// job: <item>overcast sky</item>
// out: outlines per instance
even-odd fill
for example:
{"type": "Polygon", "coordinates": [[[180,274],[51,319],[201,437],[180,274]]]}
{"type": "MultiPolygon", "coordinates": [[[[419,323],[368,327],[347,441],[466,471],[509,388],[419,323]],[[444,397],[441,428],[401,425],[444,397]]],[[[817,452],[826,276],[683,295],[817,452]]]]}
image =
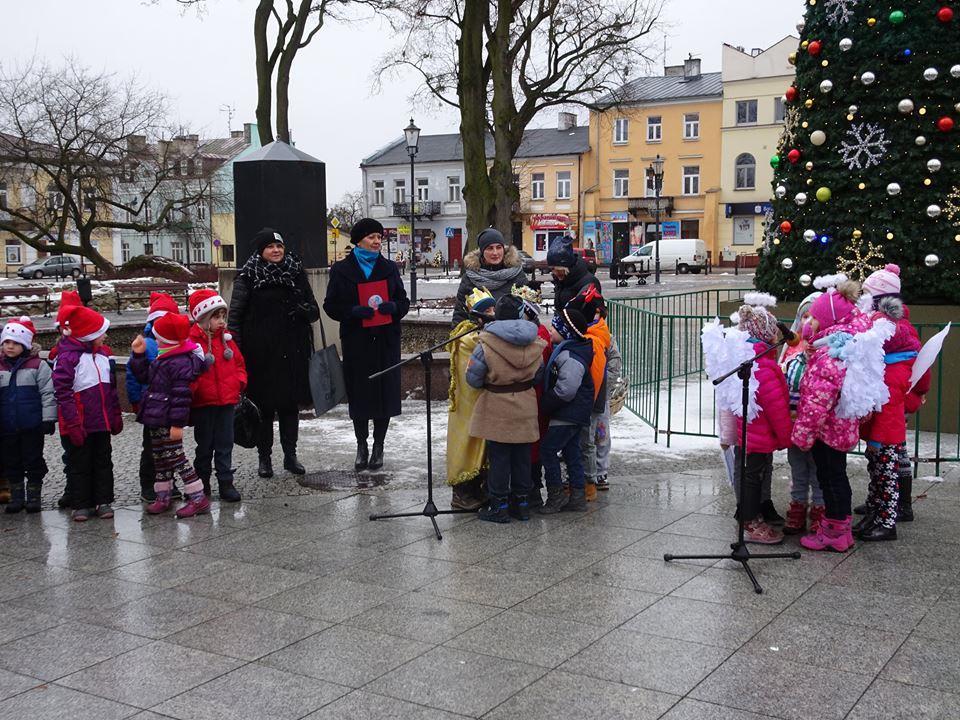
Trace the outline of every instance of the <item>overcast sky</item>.
{"type": "MultiPolygon", "coordinates": [[[[238,130],[244,122],[253,122],[256,97],[252,27],[254,0],[209,0],[205,17],[181,13],[174,0],[160,0],[155,5],[133,0],[0,0],[4,29],[0,61],[6,64],[37,56],[56,62],[69,54],[90,67],[126,74],[137,73],[143,82],[167,92],[181,121],[208,137],[226,135],[228,117],[222,106],[234,107],[232,127],[238,130]]],[[[346,192],[360,188],[359,160],[398,137],[412,114],[425,133],[456,132],[458,117],[411,106],[409,97],[416,84],[411,76],[394,83],[375,95],[371,81],[382,54],[391,46],[392,38],[385,24],[374,21],[358,26],[326,26],[295,61],[291,91],[291,124],[297,147],[327,162],[328,199],[332,204],[346,192]]],[[[766,48],[793,31],[804,10],[803,0],[668,0],[664,26],[658,33],[657,47],[662,47],[665,32],[668,64],[680,63],[690,52],[703,59],[703,71],[719,71],[722,43],[766,48]]],[[[540,127],[554,123],[553,117],[540,118],[540,127]]]]}

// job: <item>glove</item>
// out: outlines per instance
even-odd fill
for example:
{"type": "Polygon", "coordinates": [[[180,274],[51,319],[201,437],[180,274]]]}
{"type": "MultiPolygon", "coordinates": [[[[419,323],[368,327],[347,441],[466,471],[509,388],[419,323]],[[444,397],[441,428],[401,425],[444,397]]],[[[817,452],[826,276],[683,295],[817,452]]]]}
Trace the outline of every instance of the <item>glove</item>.
{"type": "Polygon", "coordinates": [[[171,427],[169,431],[169,437],[171,441],[177,442],[182,441],[183,437],[183,429],[179,427],[171,427]]]}
{"type": "Polygon", "coordinates": [[[374,311],[372,307],[358,305],[351,308],[351,316],[356,319],[369,319],[374,317],[374,311]]]}
{"type": "Polygon", "coordinates": [[[380,304],[378,308],[378,313],[385,315],[392,315],[396,314],[397,310],[397,304],[392,301],[385,301],[380,304]]]}
{"type": "Polygon", "coordinates": [[[82,427],[78,424],[74,424],[67,427],[67,434],[71,444],[77,447],[81,447],[84,443],[86,435],[82,427]]]}
{"type": "Polygon", "coordinates": [[[55,422],[51,421],[46,421],[41,424],[42,430],[44,435],[53,435],[55,430],[55,422]]]}

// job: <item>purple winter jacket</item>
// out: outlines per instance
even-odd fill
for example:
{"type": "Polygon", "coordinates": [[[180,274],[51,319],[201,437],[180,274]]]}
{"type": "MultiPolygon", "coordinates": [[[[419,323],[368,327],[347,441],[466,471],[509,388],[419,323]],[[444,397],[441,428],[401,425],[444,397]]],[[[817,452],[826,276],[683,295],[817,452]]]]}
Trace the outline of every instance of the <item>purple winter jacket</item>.
{"type": "Polygon", "coordinates": [[[66,336],[59,341],[52,374],[61,434],[68,435],[71,428],[76,428],[87,434],[95,432],[120,432],[123,425],[119,400],[108,354],[103,348],[93,351],[91,343],[84,343],[66,336]]]}
{"type": "Polygon", "coordinates": [[[134,353],[130,359],[130,368],[137,380],[147,386],[141,400],[137,420],[145,426],[158,428],[183,427],[189,424],[192,396],[190,385],[206,368],[203,358],[198,351],[198,345],[188,340],[182,345],[168,351],[149,362],[144,354],[134,353]]]}

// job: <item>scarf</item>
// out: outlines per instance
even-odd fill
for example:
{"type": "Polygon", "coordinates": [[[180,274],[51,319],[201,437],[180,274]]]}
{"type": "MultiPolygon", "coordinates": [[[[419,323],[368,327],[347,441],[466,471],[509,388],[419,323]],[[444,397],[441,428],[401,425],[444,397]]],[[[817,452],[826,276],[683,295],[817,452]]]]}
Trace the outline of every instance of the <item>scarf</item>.
{"type": "Polygon", "coordinates": [[[365,279],[369,279],[380,253],[375,251],[370,251],[358,246],[353,249],[352,254],[364,275],[365,279]]]}
{"type": "Polygon", "coordinates": [[[506,267],[496,270],[481,268],[477,270],[466,269],[466,275],[474,287],[482,287],[494,294],[506,286],[525,282],[525,274],[521,265],[510,267],[506,267]]]}
{"type": "Polygon", "coordinates": [[[276,286],[294,288],[296,278],[302,271],[302,263],[298,257],[289,251],[279,263],[271,263],[265,260],[259,255],[251,255],[238,273],[240,277],[245,277],[251,281],[254,289],[276,286]]]}
{"type": "Polygon", "coordinates": [[[611,343],[611,333],[605,320],[601,318],[587,328],[586,336],[593,344],[593,357],[590,371],[594,386],[594,399],[596,400],[602,388],[606,371],[606,353],[611,343]]]}

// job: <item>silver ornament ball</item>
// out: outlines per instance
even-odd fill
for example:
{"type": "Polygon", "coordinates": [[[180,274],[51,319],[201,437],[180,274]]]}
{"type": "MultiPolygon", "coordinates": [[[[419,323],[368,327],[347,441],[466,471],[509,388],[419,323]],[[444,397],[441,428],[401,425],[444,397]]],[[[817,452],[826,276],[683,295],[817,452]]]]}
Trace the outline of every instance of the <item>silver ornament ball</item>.
{"type": "Polygon", "coordinates": [[[865,85],[870,85],[874,83],[876,79],[876,75],[872,72],[868,71],[862,74],[860,78],[861,83],[865,85]]]}
{"type": "Polygon", "coordinates": [[[783,185],[778,185],[775,190],[776,197],[780,199],[784,198],[787,192],[787,188],[783,185]]]}
{"type": "Polygon", "coordinates": [[[927,161],[927,167],[928,171],[933,172],[938,172],[942,168],[942,164],[940,160],[936,158],[933,158],[927,161]]]}
{"type": "Polygon", "coordinates": [[[839,46],[841,50],[845,52],[850,50],[853,46],[853,39],[846,37],[839,41],[839,46]]]}
{"type": "Polygon", "coordinates": [[[804,274],[799,277],[799,283],[804,287],[809,287],[812,283],[812,277],[808,274],[804,274]]]}
{"type": "Polygon", "coordinates": [[[941,215],[942,211],[940,205],[932,204],[927,207],[926,212],[929,217],[935,219],[941,215]]]}
{"type": "Polygon", "coordinates": [[[805,23],[804,21],[800,21],[795,26],[798,33],[802,33],[804,31],[805,27],[805,23]]]}
{"type": "Polygon", "coordinates": [[[950,73],[952,77],[956,78],[960,78],[960,64],[955,64],[950,69],[950,73]]]}
{"type": "Polygon", "coordinates": [[[913,112],[915,106],[913,100],[906,98],[899,101],[898,106],[897,106],[900,113],[905,114],[909,114],[913,112]]]}
{"type": "Polygon", "coordinates": [[[810,136],[811,143],[816,146],[822,146],[826,141],[827,137],[825,132],[821,130],[815,130],[810,136]]]}
{"type": "Polygon", "coordinates": [[[926,136],[920,135],[915,138],[915,144],[918,146],[923,146],[925,145],[927,141],[925,137],[926,136]]]}
{"type": "Polygon", "coordinates": [[[895,196],[901,194],[901,186],[897,183],[894,182],[887,185],[886,190],[887,194],[891,196],[895,196]]]}
{"type": "Polygon", "coordinates": [[[808,242],[813,242],[817,236],[816,232],[812,229],[807,229],[803,234],[803,238],[808,242]]]}
{"type": "Polygon", "coordinates": [[[829,93],[833,88],[833,83],[830,79],[825,79],[820,83],[819,88],[821,93],[829,93]]]}
{"type": "Polygon", "coordinates": [[[935,254],[930,253],[926,256],[924,260],[926,266],[932,268],[939,264],[940,258],[935,254]]]}
{"type": "Polygon", "coordinates": [[[808,198],[806,194],[801,192],[796,194],[794,199],[797,205],[802,206],[806,204],[808,198]]]}
{"type": "Polygon", "coordinates": [[[856,115],[859,109],[857,105],[850,105],[848,109],[848,114],[852,115],[856,115]]]}
{"type": "Polygon", "coordinates": [[[936,80],[940,74],[936,68],[931,67],[924,70],[923,75],[924,79],[931,82],[936,80]]]}
{"type": "Polygon", "coordinates": [[[787,270],[791,270],[794,266],[794,262],[792,258],[786,257],[781,261],[781,265],[783,269],[787,270]]]}

